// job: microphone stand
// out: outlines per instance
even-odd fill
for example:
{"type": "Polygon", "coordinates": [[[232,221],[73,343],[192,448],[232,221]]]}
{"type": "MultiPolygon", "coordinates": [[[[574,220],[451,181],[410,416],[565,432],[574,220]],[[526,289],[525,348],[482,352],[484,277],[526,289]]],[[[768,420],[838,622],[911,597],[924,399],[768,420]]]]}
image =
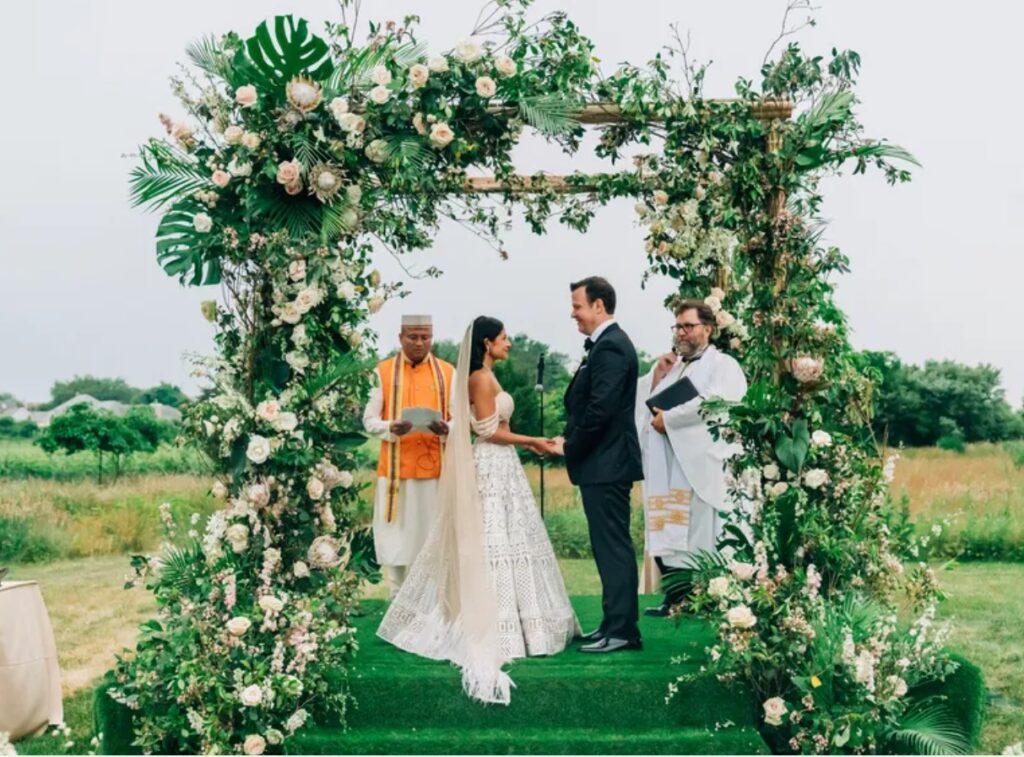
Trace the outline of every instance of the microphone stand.
{"type": "MultiPolygon", "coordinates": [[[[541,436],[545,438],[544,421],[544,355],[542,351],[538,358],[537,369],[537,381],[535,387],[538,397],[540,412],[540,422],[541,436]]],[[[544,458],[542,455],[539,460],[540,472],[540,512],[543,521],[545,508],[545,488],[544,465],[544,458]]]]}

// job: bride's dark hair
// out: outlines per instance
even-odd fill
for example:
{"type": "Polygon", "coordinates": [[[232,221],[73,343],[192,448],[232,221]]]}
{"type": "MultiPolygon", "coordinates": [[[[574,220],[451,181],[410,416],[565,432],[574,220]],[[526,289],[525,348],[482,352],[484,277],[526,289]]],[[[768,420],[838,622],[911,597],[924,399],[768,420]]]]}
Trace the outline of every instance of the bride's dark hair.
{"type": "Polygon", "coordinates": [[[479,316],[474,320],[471,340],[470,373],[483,368],[483,361],[487,350],[483,340],[495,341],[504,329],[503,323],[497,319],[486,316],[479,316]]]}

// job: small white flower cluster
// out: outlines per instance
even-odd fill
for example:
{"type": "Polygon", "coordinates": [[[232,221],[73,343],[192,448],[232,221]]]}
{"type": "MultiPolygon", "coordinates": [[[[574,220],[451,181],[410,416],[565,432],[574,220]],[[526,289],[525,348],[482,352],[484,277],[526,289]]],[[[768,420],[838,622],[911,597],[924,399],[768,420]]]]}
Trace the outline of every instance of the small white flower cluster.
{"type": "MultiPolygon", "coordinates": [[[[658,189],[653,194],[653,204],[637,202],[635,209],[643,224],[649,229],[645,244],[645,251],[654,258],[670,258],[686,262],[695,267],[708,263],[717,264],[729,263],[738,244],[738,239],[735,233],[711,221],[706,222],[701,214],[704,189],[699,185],[697,195],[680,202],[671,202],[667,193],[658,189]]],[[[717,202],[705,202],[706,212],[713,219],[721,217],[721,209],[717,202]]]]}
{"type": "Polygon", "coordinates": [[[715,286],[710,292],[708,296],[704,298],[704,302],[709,306],[715,316],[716,324],[721,331],[731,335],[730,347],[737,350],[742,347],[742,343],[749,338],[749,333],[744,323],[723,307],[723,303],[726,297],[725,291],[715,286]]]}

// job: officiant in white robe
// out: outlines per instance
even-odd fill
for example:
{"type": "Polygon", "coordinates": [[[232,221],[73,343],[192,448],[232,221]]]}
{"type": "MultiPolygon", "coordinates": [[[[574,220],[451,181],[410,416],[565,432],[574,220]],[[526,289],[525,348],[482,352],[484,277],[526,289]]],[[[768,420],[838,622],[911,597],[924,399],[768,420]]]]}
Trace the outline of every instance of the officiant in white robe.
{"type": "MultiPolygon", "coordinates": [[[[643,497],[645,512],[645,543],[647,555],[652,558],[662,576],[692,567],[691,558],[698,551],[714,551],[723,524],[722,514],[731,508],[725,485],[725,461],[737,451],[736,446],[714,439],[700,409],[705,399],[716,398],[739,402],[746,393],[747,382],[737,361],[710,344],[715,322],[713,310],[701,300],[686,300],[677,308],[674,329],[675,350],[661,357],[651,371],[639,379],[636,418],[644,465],[643,497]],[[652,414],[645,401],[685,377],[691,380],[699,395],[678,406],[652,414]]],[[[661,606],[646,609],[646,615],[666,616],[671,606],[682,600],[682,588],[677,586],[668,591],[661,606]]]]}

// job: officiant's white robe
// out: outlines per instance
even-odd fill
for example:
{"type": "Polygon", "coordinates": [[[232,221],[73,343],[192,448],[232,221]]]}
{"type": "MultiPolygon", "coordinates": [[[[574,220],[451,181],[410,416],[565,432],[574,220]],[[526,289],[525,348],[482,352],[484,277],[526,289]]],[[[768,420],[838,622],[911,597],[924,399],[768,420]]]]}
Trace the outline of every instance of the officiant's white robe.
{"type": "Polygon", "coordinates": [[[709,345],[699,359],[688,364],[678,361],[652,392],[654,370],[639,379],[636,418],[644,465],[645,542],[647,553],[674,567],[688,567],[690,554],[702,550],[713,551],[721,529],[721,514],[733,506],[726,495],[724,463],[739,447],[714,439],[700,411],[704,399],[717,398],[738,402],[746,394],[747,382],[737,361],[709,345]],[[684,376],[692,381],[700,396],[664,412],[666,435],[661,435],[651,427],[652,414],[644,402],[684,376]]]}
{"type": "MultiPolygon", "coordinates": [[[[438,479],[400,479],[396,511],[393,521],[388,523],[386,517],[389,483],[387,477],[379,477],[376,486],[373,522],[373,531],[377,563],[381,565],[391,596],[395,595],[403,582],[409,566],[415,561],[438,514],[438,479]]],[[[378,375],[374,372],[375,381],[363,415],[364,430],[371,436],[381,441],[397,443],[398,437],[390,433],[390,422],[382,418],[384,401],[378,375]]],[[[456,374],[452,371],[449,406],[453,403],[456,374]]]]}

